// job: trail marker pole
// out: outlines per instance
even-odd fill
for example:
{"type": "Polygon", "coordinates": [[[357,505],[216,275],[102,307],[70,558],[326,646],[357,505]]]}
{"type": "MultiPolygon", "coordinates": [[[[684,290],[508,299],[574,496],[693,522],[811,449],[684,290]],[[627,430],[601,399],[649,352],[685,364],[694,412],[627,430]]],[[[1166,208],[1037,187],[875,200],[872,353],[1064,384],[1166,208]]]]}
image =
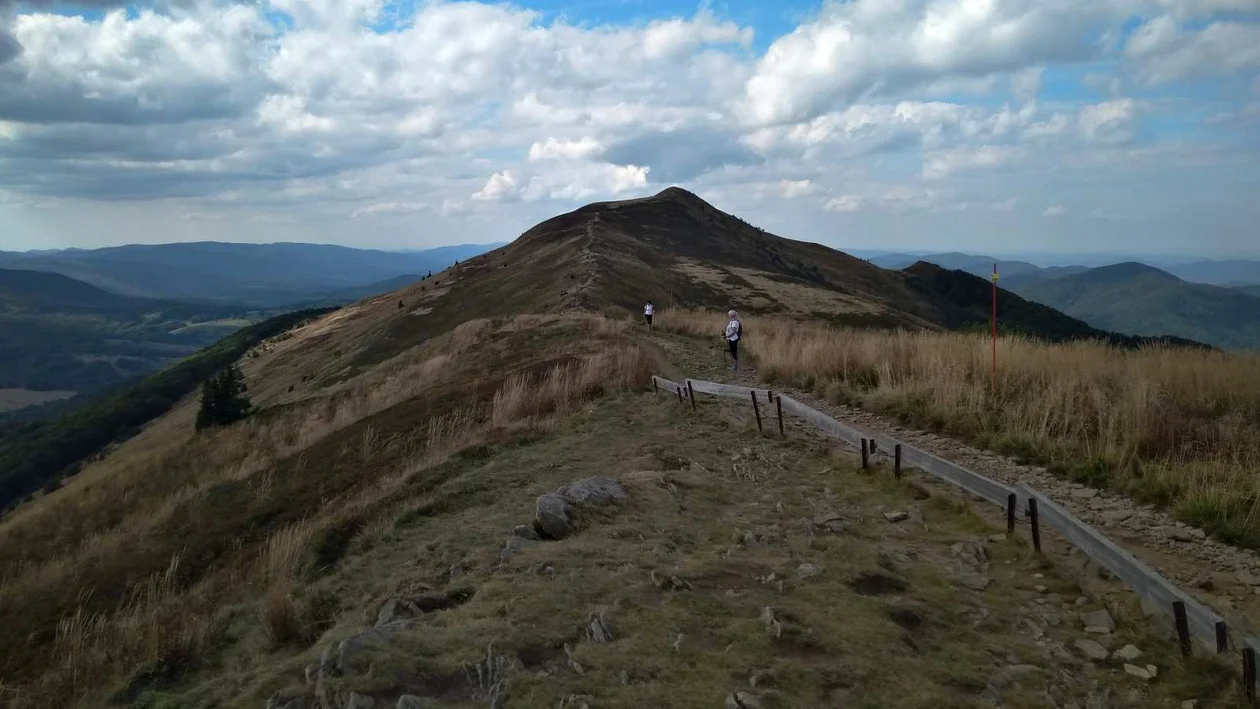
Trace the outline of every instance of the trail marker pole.
{"type": "Polygon", "coordinates": [[[1036,498],[1030,497],[1028,501],[1028,512],[1030,519],[1033,542],[1035,551],[1039,554],[1042,550],[1040,529],[1039,526],[1039,518],[1037,502],[1036,498]]]}
{"type": "Polygon", "coordinates": [[[896,479],[900,479],[902,474],[902,445],[898,443],[894,448],[894,476],[896,479]]]}
{"type": "Polygon", "coordinates": [[[869,468],[869,453],[868,440],[865,438],[861,438],[861,453],[862,469],[865,470],[869,468]]]}
{"type": "Polygon", "coordinates": [[[1174,619],[1179,642],[1180,653],[1185,657],[1191,656],[1192,652],[1192,641],[1189,630],[1185,604],[1184,601],[1173,601],[1174,619]]]}
{"type": "Polygon", "coordinates": [[[1016,520],[1017,496],[1015,493],[1009,493],[1007,503],[1007,535],[1013,534],[1015,530],[1016,520]]]}
{"type": "Polygon", "coordinates": [[[676,391],[678,398],[679,403],[683,403],[683,398],[682,387],[677,387],[676,391]]]}
{"type": "Polygon", "coordinates": [[[763,432],[762,420],[760,415],[756,392],[755,390],[750,393],[754,412],[759,433],[763,432]]]}
{"type": "Polygon", "coordinates": [[[781,438],[785,438],[781,400],[781,396],[775,398],[778,422],[778,426],[781,438]]]}
{"type": "Polygon", "coordinates": [[[693,388],[690,380],[687,380],[686,383],[687,390],[693,412],[696,411],[696,403],[693,388]]]}
{"type": "Polygon", "coordinates": [[[1228,652],[1228,638],[1226,624],[1224,621],[1217,621],[1215,624],[1216,645],[1218,654],[1222,654],[1228,652]]]}
{"type": "Polygon", "coordinates": [[[1252,648],[1248,647],[1243,649],[1242,653],[1243,659],[1243,681],[1245,694],[1248,700],[1254,703],[1256,696],[1256,653],[1252,648]]]}

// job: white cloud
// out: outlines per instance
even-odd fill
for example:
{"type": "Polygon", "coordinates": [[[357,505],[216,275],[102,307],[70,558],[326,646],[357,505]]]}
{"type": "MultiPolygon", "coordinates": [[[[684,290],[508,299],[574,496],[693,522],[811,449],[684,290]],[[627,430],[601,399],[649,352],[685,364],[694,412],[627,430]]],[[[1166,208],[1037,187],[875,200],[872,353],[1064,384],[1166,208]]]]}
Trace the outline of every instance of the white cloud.
{"type": "Polygon", "coordinates": [[[864,202],[864,198],[859,195],[840,195],[828,199],[824,204],[824,208],[829,211],[851,212],[856,211],[861,208],[864,202]]]}
{"type": "Polygon", "coordinates": [[[1066,213],[1066,209],[1061,205],[1053,205],[1042,211],[1042,216],[1046,218],[1050,218],[1062,216],[1066,213]]]}
{"type": "Polygon", "coordinates": [[[386,203],[378,203],[355,209],[350,215],[355,218],[369,216],[374,216],[394,214],[409,214],[424,211],[428,208],[424,202],[388,202],[386,203]]]}
{"type": "Polygon", "coordinates": [[[561,159],[574,160],[586,159],[600,154],[604,149],[594,138],[586,137],[575,140],[560,140],[550,137],[544,142],[536,142],[531,145],[528,156],[529,160],[561,159]]]}
{"type": "Polygon", "coordinates": [[[491,201],[501,200],[515,195],[518,191],[518,184],[514,173],[510,169],[501,172],[497,172],[492,175],[481,189],[472,195],[473,199],[491,201]]]}
{"type": "Polygon", "coordinates": [[[1082,107],[1078,117],[1078,122],[1082,134],[1087,140],[1112,143],[1123,142],[1132,138],[1137,106],[1137,102],[1130,98],[1125,98],[1082,107]]]}
{"type": "Polygon", "coordinates": [[[997,168],[1018,161],[1026,155],[1026,149],[1017,146],[999,145],[983,145],[976,147],[953,148],[926,153],[922,171],[923,178],[931,180],[939,180],[961,171],[997,168]]]}
{"type": "Polygon", "coordinates": [[[1138,64],[1140,77],[1148,83],[1155,84],[1214,73],[1229,73],[1260,66],[1260,24],[1222,21],[1212,23],[1200,30],[1186,30],[1173,17],[1165,16],[1149,20],[1135,31],[1125,47],[1126,56],[1138,64]]]}
{"type": "Polygon", "coordinates": [[[781,193],[784,198],[791,199],[811,194],[817,190],[817,186],[812,183],[808,178],[803,180],[784,180],[780,182],[778,186],[781,193]]]}

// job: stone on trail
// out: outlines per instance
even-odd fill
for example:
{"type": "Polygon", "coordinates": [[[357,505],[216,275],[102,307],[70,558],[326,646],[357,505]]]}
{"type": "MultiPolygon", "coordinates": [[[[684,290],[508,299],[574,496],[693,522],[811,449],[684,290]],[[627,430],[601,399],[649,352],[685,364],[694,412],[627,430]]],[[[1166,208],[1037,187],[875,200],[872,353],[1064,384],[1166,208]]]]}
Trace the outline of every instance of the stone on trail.
{"type": "Polygon", "coordinates": [[[725,703],[726,709],[763,709],[764,706],[759,697],[748,692],[738,691],[727,696],[725,703]]]}
{"type": "Polygon", "coordinates": [[[799,565],[796,571],[798,578],[803,579],[807,579],[815,577],[822,573],[822,569],[814,564],[806,562],[799,565]]]}
{"type": "Polygon", "coordinates": [[[894,511],[892,512],[885,512],[883,515],[887,522],[894,523],[904,521],[909,517],[908,513],[903,511],[894,511]]]}
{"type": "Polygon", "coordinates": [[[1083,624],[1086,628],[1097,627],[1105,628],[1107,632],[1114,632],[1116,628],[1115,621],[1109,612],[1105,609],[1081,614],[1080,618],[1083,624]]]}
{"type": "Polygon", "coordinates": [[[966,570],[960,570],[954,573],[954,580],[960,585],[966,588],[977,591],[984,591],[992,583],[992,579],[986,574],[974,571],[966,570]]]}
{"type": "Polygon", "coordinates": [[[1142,680],[1149,681],[1155,677],[1145,668],[1126,663],[1124,666],[1125,673],[1142,680]]]}
{"type": "Polygon", "coordinates": [[[1106,648],[1096,641],[1088,639],[1079,639],[1075,641],[1074,646],[1090,659],[1096,661],[1106,660],[1109,654],[1106,648]]]}
{"type": "Polygon", "coordinates": [[[1082,488],[1080,489],[1076,489],[1071,492],[1071,496],[1075,499],[1084,500],[1088,500],[1098,496],[1098,490],[1090,488],[1082,488]]]}
{"type": "Polygon", "coordinates": [[[536,503],[536,520],[538,529],[549,538],[556,540],[563,539],[575,531],[573,520],[575,507],[598,506],[622,502],[630,497],[625,488],[614,479],[600,476],[588,478],[571,483],[561,488],[556,493],[546,493],[538,497],[536,503]]]}
{"type": "Polygon", "coordinates": [[[1113,658],[1126,661],[1132,661],[1140,657],[1142,653],[1136,646],[1129,644],[1111,654],[1113,658]]]}

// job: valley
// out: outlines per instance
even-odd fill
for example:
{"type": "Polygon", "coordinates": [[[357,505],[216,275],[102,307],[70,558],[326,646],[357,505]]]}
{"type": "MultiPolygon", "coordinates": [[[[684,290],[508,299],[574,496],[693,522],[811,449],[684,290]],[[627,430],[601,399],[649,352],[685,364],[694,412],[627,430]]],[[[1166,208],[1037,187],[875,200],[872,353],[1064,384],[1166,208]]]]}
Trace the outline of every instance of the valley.
{"type": "MultiPolygon", "coordinates": [[[[1129,592],[1049,538],[1045,556],[1003,533],[1005,520],[917,474],[898,480],[858,469],[855,455],[799,424],[759,433],[746,405],[710,400],[692,407],[650,389],[650,375],[724,377],[716,340],[727,306],[742,312],[751,377],[905,427],[1013,455],[1079,487],[1137,499],[1230,547],[1231,571],[1259,572],[1246,471],[1253,461],[1256,361],[1182,340],[1117,335],[1007,292],[1000,303],[1002,380],[995,398],[987,393],[988,281],[923,262],[892,272],[839,252],[759,230],[676,187],[648,198],[593,204],[542,222],[507,245],[357,303],[254,324],[189,359],[68,417],[0,434],[0,476],[10,504],[0,527],[0,697],[13,707],[123,707],[710,706],[1175,706],[1240,707],[1235,663],[1207,654],[1184,660],[1129,592]],[[239,365],[254,412],[233,425],[197,431],[198,382],[232,361],[239,365]],[[647,332],[637,314],[649,298],[659,305],[659,330],[647,332]],[[1086,629],[1100,612],[1110,618],[1105,634],[1086,629]],[[1123,666],[1140,655],[1143,679],[1123,666]]],[[[1219,578],[1214,601],[1250,617],[1257,601],[1219,578]]]]}

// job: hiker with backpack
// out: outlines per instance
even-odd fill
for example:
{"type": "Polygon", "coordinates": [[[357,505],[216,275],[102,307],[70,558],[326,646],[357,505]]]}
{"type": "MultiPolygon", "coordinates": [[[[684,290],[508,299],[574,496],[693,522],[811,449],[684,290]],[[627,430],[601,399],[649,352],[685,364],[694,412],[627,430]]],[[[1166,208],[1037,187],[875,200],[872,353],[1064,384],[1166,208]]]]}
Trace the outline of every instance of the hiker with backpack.
{"type": "Polygon", "coordinates": [[[737,312],[733,309],[728,312],[728,322],[724,331],[724,338],[733,361],[732,370],[737,372],[738,368],[738,347],[739,341],[742,335],[742,325],[738,318],[737,312]]]}
{"type": "Polygon", "coordinates": [[[644,318],[649,329],[651,329],[654,312],[654,306],[651,301],[648,301],[644,307],[644,318]]]}

